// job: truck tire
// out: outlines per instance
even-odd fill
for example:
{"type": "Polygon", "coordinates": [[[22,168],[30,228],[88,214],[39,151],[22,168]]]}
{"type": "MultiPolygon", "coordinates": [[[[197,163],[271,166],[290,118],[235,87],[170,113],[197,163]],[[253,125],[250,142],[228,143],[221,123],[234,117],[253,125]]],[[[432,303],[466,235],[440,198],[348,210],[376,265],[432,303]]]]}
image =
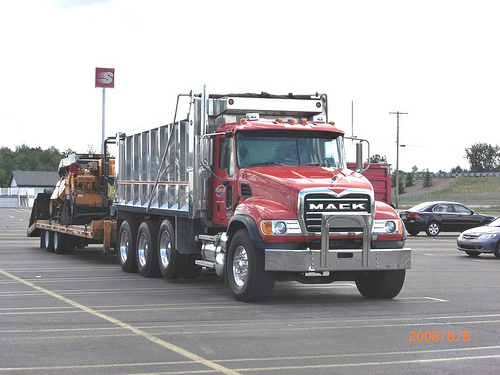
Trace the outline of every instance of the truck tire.
{"type": "Polygon", "coordinates": [[[187,254],[181,254],[176,250],[175,245],[174,230],[172,225],[169,220],[164,220],[160,227],[158,237],[158,261],[161,274],[166,279],[177,279],[182,276],[186,266],[187,254]]]}
{"type": "Polygon", "coordinates": [[[121,267],[124,272],[132,273],[138,271],[137,266],[135,247],[137,230],[137,223],[133,220],[124,220],[120,226],[118,237],[118,248],[117,255],[119,263],[121,267]]]}
{"type": "Polygon", "coordinates": [[[137,240],[137,250],[136,254],[138,271],[144,277],[156,277],[160,276],[160,270],[158,264],[158,244],[157,240],[158,236],[158,226],[156,222],[150,220],[142,222],[138,229],[137,240]]]}
{"type": "Polygon", "coordinates": [[[47,252],[54,252],[54,232],[50,231],[45,231],[44,235],[45,239],[44,240],[46,247],[45,247],[47,252]]]}
{"type": "Polygon", "coordinates": [[[405,278],[405,269],[400,270],[370,271],[366,272],[355,281],[359,292],[366,298],[375,299],[391,299],[398,295],[403,286],[405,278]]]}
{"type": "Polygon", "coordinates": [[[270,295],[274,287],[275,279],[273,272],[265,272],[265,255],[263,251],[259,251],[255,246],[247,231],[243,229],[239,229],[235,234],[230,243],[227,261],[227,281],[236,300],[246,302],[262,301],[267,299],[270,295]]]}

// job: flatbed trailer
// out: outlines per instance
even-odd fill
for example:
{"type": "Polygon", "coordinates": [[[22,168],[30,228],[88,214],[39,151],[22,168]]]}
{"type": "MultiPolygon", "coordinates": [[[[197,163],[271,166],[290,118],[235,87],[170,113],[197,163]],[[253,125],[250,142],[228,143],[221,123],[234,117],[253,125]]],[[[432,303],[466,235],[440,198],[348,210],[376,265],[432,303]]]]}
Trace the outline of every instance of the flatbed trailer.
{"type": "Polygon", "coordinates": [[[72,253],[77,248],[84,248],[88,243],[102,244],[104,253],[111,252],[116,242],[116,232],[117,224],[115,220],[93,220],[90,224],[80,225],[65,225],[56,223],[50,220],[37,220],[31,224],[27,231],[27,237],[40,237],[40,247],[45,248],[49,251],[54,251],[58,253],[72,253]],[[49,236],[55,236],[51,242],[49,236]],[[46,246],[52,242],[53,246],[46,246]]]}

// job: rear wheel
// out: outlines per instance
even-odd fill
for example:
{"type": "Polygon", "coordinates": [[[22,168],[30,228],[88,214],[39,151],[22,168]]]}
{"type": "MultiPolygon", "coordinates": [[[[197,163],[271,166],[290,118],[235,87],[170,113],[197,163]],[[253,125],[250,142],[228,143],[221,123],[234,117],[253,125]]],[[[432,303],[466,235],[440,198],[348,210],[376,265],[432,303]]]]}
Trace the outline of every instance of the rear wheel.
{"type": "Polygon", "coordinates": [[[185,269],[187,256],[186,254],[180,254],[175,248],[174,230],[172,225],[169,220],[164,220],[160,226],[158,238],[158,260],[160,271],[164,278],[169,279],[177,279],[181,277],[185,269]]]}
{"type": "Polygon", "coordinates": [[[366,272],[356,280],[356,285],[359,291],[364,297],[372,299],[391,299],[398,295],[403,286],[405,278],[405,269],[400,270],[372,271],[366,272]]]}
{"type": "Polygon", "coordinates": [[[67,234],[56,232],[54,232],[53,236],[54,252],[58,254],[71,254],[75,252],[76,246],[76,240],[71,236],[67,234]]]}
{"type": "Polygon", "coordinates": [[[427,225],[426,232],[428,236],[437,236],[440,232],[441,231],[439,223],[434,221],[435,222],[432,222],[427,225]]]}
{"type": "Polygon", "coordinates": [[[234,236],[230,244],[227,261],[227,279],[233,294],[237,300],[247,302],[266,300],[269,296],[274,288],[275,278],[273,273],[265,271],[265,253],[256,249],[252,240],[246,230],[239,230],[234,236]]]}
{"type": "Polygon", "coordinates": [[[44,235],[44,239],[45,247],[47,252],[54,252],[54,232],[50,231],[45,231],[44,235]]]}
{"type": "Polygon", "coordinates": [[[411,236],[415,236],[419,234],[418,233],[421,231],[415,230],[407,230],[408,232],[411,236]]]}
{"type": "Polygon", "coordinates": [[[158,264],[157,238],[158,234],[158,230],[157,223],[153,221],[145,221],[139,226],[137,238],[137,251],[136,255],[137,259],[137,266],[140,274],[145,277],[156,277],[160,276],[160,270],[158,264]]]}
{"type": "Polygon", "coordinates": [[[40,233],[40,247],[41,249],[45,249],[46,247],[45,236],[45,232],[47,231],[41,230],[40,233]]]}
{"type": "Polygon", "coordinates": [[[135,248],[137,229],[137,224],[132,220],[124,220],[120,226],[118,237],[118,249],[117,256],[121,267],[124,272],[137,272],[137,265],[135,248]]]}

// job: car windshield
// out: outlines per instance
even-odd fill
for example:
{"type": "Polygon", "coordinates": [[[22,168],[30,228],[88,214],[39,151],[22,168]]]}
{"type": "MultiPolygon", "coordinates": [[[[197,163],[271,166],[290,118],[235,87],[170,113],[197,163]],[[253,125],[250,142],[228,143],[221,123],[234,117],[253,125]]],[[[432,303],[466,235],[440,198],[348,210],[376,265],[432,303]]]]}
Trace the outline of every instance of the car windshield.
{"type": "Polygon", "coordinates": [[[500,227],[500,217],[499,217],[492,222],[487,225],[489,226],[500,227]]]}
{"type": "Polygon", "coordinates": [[[345,168],[342,137],[335,134],[325,132],[303,131],[278,131],[254,131],[238,132],[236,137],[238,168],[254,167],[274,165],[313,165],[337,168],[345,168]]]}

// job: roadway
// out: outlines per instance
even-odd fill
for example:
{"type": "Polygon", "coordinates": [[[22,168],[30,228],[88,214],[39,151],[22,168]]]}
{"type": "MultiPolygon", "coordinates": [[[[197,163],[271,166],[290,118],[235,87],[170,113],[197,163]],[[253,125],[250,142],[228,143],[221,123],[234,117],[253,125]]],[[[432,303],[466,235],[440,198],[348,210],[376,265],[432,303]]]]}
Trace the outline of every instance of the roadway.
{"type": "Polygon", "coordinates": [[[270,301],[252,304],[236,302],[222,279],[204,271],[199,279],[168,282],[162,279],[148,279],[122,272],[113,255],[101,254],[99,246],[92,246],[71,255],[59,255],[39,249],[39,240],[25,237],[29,214],[29,209],[0,208],[0,374],[56,375],[97,374],[348,374],[456,374],[463,373],[486,374],[496,373],[500,367],[500,261],[490,254],[473,259],[455,249],[456,233],[442,234],[435,238],[420,235],[409,239],[406,246],[413,248],[412,263],[402,292],[393,300],[368,300],[361,297],[353,282],[341,282],[324,285],[304,285],[293,282],[277,283],[270,301]]]}

